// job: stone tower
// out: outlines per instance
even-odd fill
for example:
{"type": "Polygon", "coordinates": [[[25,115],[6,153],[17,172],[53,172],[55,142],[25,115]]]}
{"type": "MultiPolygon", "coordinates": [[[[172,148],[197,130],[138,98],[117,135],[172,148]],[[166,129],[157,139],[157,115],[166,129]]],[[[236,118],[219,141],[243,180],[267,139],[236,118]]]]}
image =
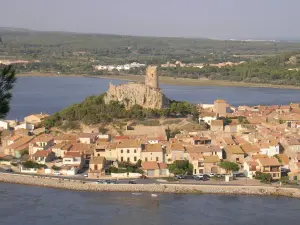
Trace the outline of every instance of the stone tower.
{"type": "Polygon", "coordinates": [[[148,66],[146,70],[145,84],[150,87],[157,89],[159,89],[158,77],[157,70],[157,66],[148,66]]]}

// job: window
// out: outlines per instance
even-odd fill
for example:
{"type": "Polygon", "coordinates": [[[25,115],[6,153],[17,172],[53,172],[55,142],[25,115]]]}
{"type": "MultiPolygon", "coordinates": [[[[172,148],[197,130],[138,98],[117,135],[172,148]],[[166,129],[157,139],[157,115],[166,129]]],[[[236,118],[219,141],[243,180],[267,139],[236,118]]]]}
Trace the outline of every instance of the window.
{"type": "Polygon", "coordinates": [[[156,161],[159,161],[159,157],[156,157],[156,161]]]}
{"type": "Polygon", "coordinates": [[[121,162],[123,162],[123,157],[121,157],[121,162]]]}
{"type": "Polygon", "coordinates": [[[147,156],[145,159],[146,163],[148,160],[147,156]]]}
{"type": "Polygon", "coordinates": [[[136,162],[137,161],[137,157],[134,157],[134,161],[136,162]]]}
{"type": "Polygon", "coordinates": [[[135,148],[134,153],[136,153],[136,149],[135,148]]]}
{"type": "Polygon", "coordinates": [[[98,165],[94,165],[94,170],[98,170],[98,165]]]}
{"type": "Polygon", "coordinates": [[[123,153],[123,150],[121,150],[121,153],[123,153]]]}
{"type": "Polygon", "coordinates": [[[100,156],[100,154],[97,155],[100,156]]]}
{"type": "Polygon", "coordinates": [[[239,162],[239,158],[236,158],[236,162],[239,162]]]}
{"type": "Polygon", "coordinates": [[[131,150],[127,149],[127,153],[130,153],[130,151],[131,150]]]}
{"type": "Polygon", "coordinates": [[[127,162],[131,161],[130,160],[129,156],[127,159],[127,162]]]}

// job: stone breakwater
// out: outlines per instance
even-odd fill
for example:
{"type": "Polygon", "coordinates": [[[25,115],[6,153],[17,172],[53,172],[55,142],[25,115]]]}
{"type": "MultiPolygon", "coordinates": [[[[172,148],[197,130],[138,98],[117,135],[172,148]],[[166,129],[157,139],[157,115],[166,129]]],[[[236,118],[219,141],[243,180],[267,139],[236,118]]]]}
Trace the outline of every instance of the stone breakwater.
{"type": "Polygon", "coordinates": [[[177,184],[168,184],[164,183],[160,184],[102,184],[86,183],[82,183],[82,181],[65,179],[39,177],[35,176],[22,175],[4,174],[0,174],[0,182],[13,183],[19,184],[40,186],[78,191],[94,191],[127,192],[140,192],[163,193],[193,193],[216,194],[243,195],[269,195],[284,196],[291,197],[300,198],[300,189],[294,188],[273,187],[265,186],[231,186],[209,185],[199,185],[177,184]]]}

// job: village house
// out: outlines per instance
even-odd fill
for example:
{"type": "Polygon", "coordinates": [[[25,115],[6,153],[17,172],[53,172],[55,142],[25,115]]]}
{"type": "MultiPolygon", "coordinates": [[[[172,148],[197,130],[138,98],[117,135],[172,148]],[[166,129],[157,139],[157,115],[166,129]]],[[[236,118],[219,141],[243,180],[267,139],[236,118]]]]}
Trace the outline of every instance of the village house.
{"type": "Polygon", "coordinates": [[[253,144],[249,144],[251,143],[247,144],[240,145],[241,149],[244,151],[245,155],[245,157],[250,156],[252,157],[253,155],[257,155],[261,153],[260,150],[260,149],[257,145],[253,144]]]}
{"type": "Polygon", "coordinates": [[[214,112],[204,112],[200,114],[199,117],[199,123],[204,122],[208,124],[209,125],[211,125],[211,121],[216,120],[218,119],[217,114],[214,112]]]}
{"type": "Polygon", "coordinates": [[[258,143],[258,144],[260,148],[260,152],[261,154],[265,154],[269,156],[270,157],[274,156],[275,155],[280,153],[280,147],[278,141],[274,140],[276,139],[272,139],[270,140],[266,140],[268,141],[258,143]]]}
{"type": "Polygon", "coordinates": [[[105,157],[98,156],[94,157],[95,156],[91,157],[89,165],[88,176],[90,178],[98,178],[103,175],[104,175],[103,170],[103,169],[105,165],[105,161],[106,163],[105,157]]]}
{"type": "Polygon", "coordinates": [[[169,155],[168,159],[168,163],[171,163],[177,160],[182,160],[186,159],[184,157],[185,149],[183,145],[179,143],[172,143],[168,146],[169,148],[168,155],[169,155]]]}
{"type": "Polygon", "coordinates": [[[126,161],[128,162],[135,163],[139,160],[141,156],[141,152],[142,146],[139,140],[130,139],[128,140],[124,140],[118,143],[116,147],[118,161],[122,162],[126,161]]]}
{"type": "Polygon", "coordinates": [[[6,129],[9,129],[9,123],[3,120],[0,120],[0,128],[8,130],[6,129]]]}
{"type": "Polygon", "coordinates": [[[259,170],[260,172],[270,174],[273,180],[279,180],[281,177],[281,164],[276,158],[272,157],[270,158],[261,158],[256,160],[259,166],[259,170]]]}
{"type": "Polygon", "coordinates": [[[195,175],[199,174],[203,174],[204,172],[204,166],[203,162],[204,158],[202,154],[198,152],[188,152],[187,154],[187,158],[189,162],[193,165],[193,174],[195,175]]]}
{"type": "Polygon", "coordinates": [[[53,136],[45,134],[43,134],[33,139],[33,140],[29,145],[29,155],[32,155],[36,153],[37,151],[42,150],[46,150],[53,146],[54,144],[54,140],[53,136]]]}
{"type": "Polygon", "coordinates": [[[95,146],[93,145],[81,143],[72,143],[72,146],[70,150],[68,151],[74,152],[78,152],[82,154],[84,159],[85,159],[85,163],[87,166],[91,157],[92,155],[93,157],[94,151],[95,146]]]}
{"type": "Polygon", "coordinates": [[[165,177],[169,176],[169,171],[166,163],[159,163],[155,161],[149,161],[145,162],[142,162],[142,168],[145,173],[146,176],[151,177],[165,177]]]}
{"type": "Polygon", "coordinates": [[[68,142],[64,142],[56,144],[52,147],[52,151],[56,154],[54,155],[58,158],[63,158],[66,153],[67,152],[71,150],[72,146],[72,144],[68,142]]]}
{"type": "Polygon", "coordinates": [[[118,154],[116,149],[118,144],[117,142],[109,142],[105,150],[105,157],[107,161],[115,162],[118,158],[118,154]]]}
{"type": "Polygon", "coordinates": [[[12,155],[13,157],[20,158],[27,150],[28,152],[29,144],[33,139],[33,137],[26,136],[19,139],[13,143],[7,146],[4,150],[4,154],[7,155],[12,155]]]}
{"type": "Polygon", "coordinates": [[[14,130],[24,129],[28,131],[33,131],[34,129],[34,125],[26,122],[22,123],[18,125],[17,124],[14,128],[14,130]]]}
{"type": "Polygon", "coordinates": [[[204,169],[204,173],[221,173],[221,169],[218,165],[220,162],[220,160],[218,156],[216,155],[213,155],[209,156],[204,156],[203,165],[204,169]]]}
{"type": "Polygon", "coordinates": [[[248,160],[250,161],[245,161],[243,165],[244,173],[245,176],[251,179],[255,176],[256,171],[260,170],[259,169],[259,164],[254,160],[248,160]]]}
{"type": "Polygon", "coordinates": [[[146,162],[149,161],[155,161],[161,163],[161,162],[165,162],[165,159],[162,145],[160,144],[148,144],[142,149],[141,154],[141,160],[146,162]]]}
{"type": "Polygon", "coordinates": [[[49,150],[39,150],[35,152],[35,153],[31,155],[31,159],[36,162],[39,163],[45,164],[45,163],[53,161],[55,159],[55,155],[54,152],[51,151],[51,149],[49,150]]]}
{"type": "Polygon", "coordinates": [[[223,120],[213,120],[211,121],[210,130],[213,132],[223,132],[224,124],[223,125],[223,120]]]}
{"type": "Polygon", "coordinates": [[[50,115],[46,114],[40,113],[42,114],[33,114],[28,116],[24,118],[24,122],[29,123],[35,125],[37,125],[41,123],[45,118],[50,117],[48,116],[50,115]]]}
{"type": "Polygon", "coordinates": [[[236,145],[229,145],[225,147],[225,151],[222,153],[225,153],[224,158],[225,158],[230,161],[233,162],[240,164],[243,164],[245,156],[244,158],[245,153],[244,152],[241,148],[240,146],[236,145]]]}
{"type": "Polygon", "coordinates": [[[84,161],[83,154],[82,154],[79,152],[68,152],[64,155],[63,160],[63,165],[66,165],[78,167],[80,170],[83,167],[84,163],[84,161]]]}
{"type": "Polygon", "coordinates": [[[79,134],[78,138],[80,143],[91,144],[95,143],[97,135],[98,134],[88,133],[82,133],[80,134],[79,134]]]}

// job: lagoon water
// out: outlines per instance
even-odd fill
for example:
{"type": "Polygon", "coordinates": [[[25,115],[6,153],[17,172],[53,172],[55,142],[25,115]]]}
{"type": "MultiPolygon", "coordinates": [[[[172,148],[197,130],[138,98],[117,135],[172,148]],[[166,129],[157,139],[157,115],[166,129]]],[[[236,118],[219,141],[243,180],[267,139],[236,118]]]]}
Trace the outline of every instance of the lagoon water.
{"type": "MultiPolygon", "coordinates": [[[[32,113],[46,112],[51,114],[60,110],[74,103],[80,102],[90,95],[97,95],[104,92],[108,89],[109,83],[118,84],[127,83],[127,81],[105,79],[85,77],[19,77],[16,85],[13,91],[13,99],[11,105],[11,110],[6,119],[17,119],[21,120],[26,116],[32,113]]],[[[226,100],[233,105],[256,105],[263,104],[267,105],[278,104],[287,104],[300,101],[300,90],[279,89],[269,88],[224,87],[214,86],[209,87],[201,86],[179,86],[161,85],[162,90],[170,99],[187,101],[195,103],[213,103],[214,99],[221,98],[226,100]]]]}
{"type": "Polygon", "coordinates": [[[85,224],[92,225],[96,224],[107,225],[186,225],[263,225],[280,225],[284,224],[289,225],[299,224],[300,199],[296,199],[281,197],[238,196],[175,194],[159,194],[158,198],[151,197],[149,193],[144,193],[140,196],[133,195],[130,193],[124,193],[78,192],[39,187],[35,187],[13,184],[0,183],[0,224],[7,225],[31,225],[35,224],[44,225],[62,224],[75,225],[80,225],[85,224]]]}

